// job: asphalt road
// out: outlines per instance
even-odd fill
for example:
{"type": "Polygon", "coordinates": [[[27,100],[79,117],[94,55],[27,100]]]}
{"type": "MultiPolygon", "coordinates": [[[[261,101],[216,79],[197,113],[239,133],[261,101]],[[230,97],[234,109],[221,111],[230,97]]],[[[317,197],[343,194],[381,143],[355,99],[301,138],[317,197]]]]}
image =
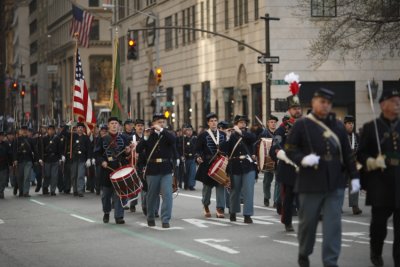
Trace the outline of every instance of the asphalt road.
{"type": "MultiPolygon", "coordinates": [[[[170,229],[162,229],[160,219],[156,220],[157,227],[151,228],[147,227],[146,219],[139,206],[136,213],[126,211],[125,216],[126,225],[115,225],[112,215],[109,224],[103,224],[100,197],[90,193],[85,194],[84,198],[61,194],[54,197],[38,195],[31,189],[32,198],[21,198],[13,196],[10,188],[6,188],[6,198],[0,201],[0,266],[41,266],[147,266],[261,266],[280,267],[297,266],[297,257],[298,245],[295,233],[291,234],[285,232],[274,209],[263,207],[262,180],[256,184],[254,225],[243,224],[243,217],[238,214],[238,221],[234,223],[229,221],[228,214],[226,219],[215,219],[215,202],[210,206],[214,217],[207,219],[203,216],[201,202],[201,184],[197,185],[197,191],[181,191],[174,200],[173,215],[170,229]]],[[[346,197],[342,222],[343,230],[342,241],[342,250],[339,262],[339,266],[372,266],[369,260],[369,238],[368,234],[370,215],[370,208],[363,205],[365,199],[362,194],[360,201],[363,215],[354,216],[348,207],[346,197]]],[[[391,255],[393,240],[392,220],[384,248],[385,266],[393,266],[391,255]]],[[[321,227],[319,226],[315,249],[310,258],[312,267],[321,266],[321,227]]],[[[294,217],[294,225],[297,230],[297,217],[294,217]]]]}

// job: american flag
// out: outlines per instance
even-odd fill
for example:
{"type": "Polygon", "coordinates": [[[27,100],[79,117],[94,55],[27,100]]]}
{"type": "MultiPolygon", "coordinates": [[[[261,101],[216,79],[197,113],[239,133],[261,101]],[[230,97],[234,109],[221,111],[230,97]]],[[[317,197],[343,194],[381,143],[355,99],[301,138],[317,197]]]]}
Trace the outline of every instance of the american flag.
{"type": "Polygon", "coordinates": [[[74,89],[73,110],[74,114],[78,116],[78,121],[82,121],[87,123],[91,130],[96,122],[96,118],[95,118],[92,104],[84,77],[82,66],[81,58],[80,57],[79,50],[77,50],[76,61],[75,78],[74,89]]]}
{"type": "Polygon", "coordinates": [[[82,47],[88,47],[89,45],[89,36],[92,23],[94,17],[89,13],[85,11],[74,5],[72,5],[72,12],[73,16],[70,31],[71,36],[74,36],[74,32],[79,34],[78,39],[82,47]]]}

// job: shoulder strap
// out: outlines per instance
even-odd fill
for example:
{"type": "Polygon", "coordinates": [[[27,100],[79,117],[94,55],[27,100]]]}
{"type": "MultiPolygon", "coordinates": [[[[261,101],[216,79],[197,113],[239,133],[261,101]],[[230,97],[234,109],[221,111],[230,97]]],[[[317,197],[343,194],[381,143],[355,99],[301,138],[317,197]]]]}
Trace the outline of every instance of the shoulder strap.
{"type": "Polygon", "coordinates": [[[236,143],[228,159],[228,160],[232,158],[230,157],[232,157],[234,152],[241,141],[242,139],[242,137],[240,137],[236,143]]]}

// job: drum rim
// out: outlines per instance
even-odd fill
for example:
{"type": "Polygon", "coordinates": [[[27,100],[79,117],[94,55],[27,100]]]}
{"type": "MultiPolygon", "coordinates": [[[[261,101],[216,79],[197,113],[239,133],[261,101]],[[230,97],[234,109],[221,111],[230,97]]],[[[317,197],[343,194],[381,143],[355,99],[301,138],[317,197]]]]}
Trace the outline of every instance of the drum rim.
{"type": "Polygon", "coordinates": [[[116,180],[120,179],[125,178],[129,176],[130,176],[136,172],[136,169],[132,166],[128,165],[124,165],[126,166],[123,166],[117,169],[112,172],[111,171],[110,178],[110,179],[118,181],[116,180]],[[132,171],[125,175],[117,178],[113,178],[111,177],[119,171],[123,169],[125,169],[126,168],[132,168],[132,171]]]}

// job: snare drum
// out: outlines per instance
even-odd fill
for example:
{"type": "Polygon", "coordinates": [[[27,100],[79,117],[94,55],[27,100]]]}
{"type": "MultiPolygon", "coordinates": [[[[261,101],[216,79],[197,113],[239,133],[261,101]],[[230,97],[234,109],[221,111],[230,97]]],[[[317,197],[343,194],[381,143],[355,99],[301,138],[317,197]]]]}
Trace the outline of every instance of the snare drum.
{"type": "Polygon", "coordinates": [[[209,169],[208,174],[209,178],[210,177],[220,184],[226,187],[230,186],[230,179],[226,172],[226,168],[228,163],[228,158],[224,156],[220,155],[221,156],[217,156],[215,160],[209,169]]]}
{"type": "Polygon", "coordinates": [[[275,163],[269,155],[269,152],[271,148],[272,144],[272,138],[261,138],[257,148],[257,155],[256,153],[258,163],[258,167],[259,171],[264,172],[269,171],[273,171],[275,167],[275,163]]]}
{"type": "Polygon", "coordinates": [[[125,166],[116,170],[110,174],[110,179],[115,190],[120,199],[129,199],[137,197],[138,193],[142,190],[143,186],[142,182],[136,174],[135,168],[131,166],[125,166]]]}

